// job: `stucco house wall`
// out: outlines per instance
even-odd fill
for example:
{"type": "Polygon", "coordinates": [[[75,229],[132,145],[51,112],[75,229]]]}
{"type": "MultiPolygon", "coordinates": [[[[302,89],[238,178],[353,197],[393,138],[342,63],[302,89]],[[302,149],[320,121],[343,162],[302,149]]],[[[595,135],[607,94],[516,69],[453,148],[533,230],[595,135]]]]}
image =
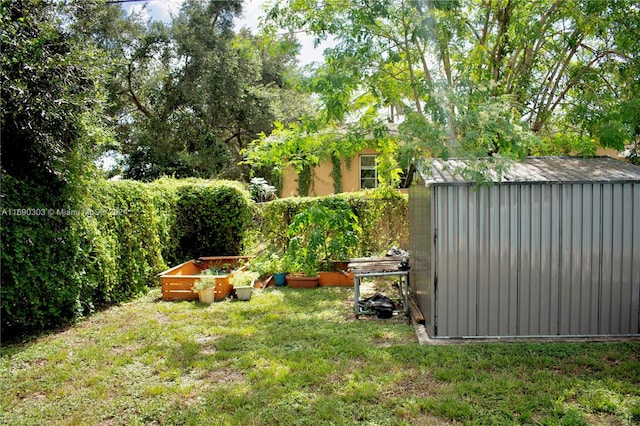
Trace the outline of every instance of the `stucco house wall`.
{"type": "MultiPolygon", "coordinates": [[[[359,164],[360,156],[365,155],[377,155],[375,148],[365,148],[352,157],[348,167],[346,159],[342,159],[341,172],[342,170],[342,192],[355,192],[360,190],[360,171],[359,164]]],[[[333,167],[331,161],[325,161],[313,169],[312,174],[312,181],[309,196],[323,196],[335,193],[332,174],[333,167]]],[[[281,197],[285,197],[298,196],[298,175],[292,167],[288,167],[283,174],[281,197]]]]}

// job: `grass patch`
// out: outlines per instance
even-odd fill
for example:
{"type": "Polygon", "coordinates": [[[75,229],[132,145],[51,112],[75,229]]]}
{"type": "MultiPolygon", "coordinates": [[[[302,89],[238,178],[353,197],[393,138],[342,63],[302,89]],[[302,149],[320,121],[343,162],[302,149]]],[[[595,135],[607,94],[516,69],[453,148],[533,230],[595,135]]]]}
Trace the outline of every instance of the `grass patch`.
{"type": "Polygon", "coordinates": [[[387,320],[366,317],[355,321],[352,310],[353,294],[349,288],[320,288],[312,290],[270,289],[255,291],[250,302],[223,301],[208,306],[192,302],[160,302],[158,290],[134,301],[97,314],[64,332],[52,334],[28,343],[4,346],[0,363],[0,424],[234,424],[331,424],[410,425],[419,424],[631,424],[640,422],[640,342],[591,343],[482,343],[440,346],[418,346],[412,328],[402,316],[387,320]]]}

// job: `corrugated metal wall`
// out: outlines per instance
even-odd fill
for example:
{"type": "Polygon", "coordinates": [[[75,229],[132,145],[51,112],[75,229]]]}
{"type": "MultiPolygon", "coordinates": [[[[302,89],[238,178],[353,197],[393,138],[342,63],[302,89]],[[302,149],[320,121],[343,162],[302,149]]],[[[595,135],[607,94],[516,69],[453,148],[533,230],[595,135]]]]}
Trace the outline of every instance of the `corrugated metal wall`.
{"type": "Polygon", "coordinates": [[[411,192],[411,241],[423,241],[411,244],[414,268],[412,282],[419,282],[414,290],[424,315],[431,321],[427,331],[435,337],[630,335],[640,334],[640,185],[629,183],[525,183],[484,186],[437,184],[411,192]],[[420,224],[430,223],[426,229],[420,229],[420,224]],[[431,264],[422,264],[426,255],[431,264]]]}
{"type": "MultiPolygon", "coordinates": [[[[431,191],[429,187],[412,186],[409,191],[409,250],[411,258],[410,281],[412,294],[416,299],[425,318],[432,318],[433,309],[432,286],[428,284],[431,282],[432,248],[433,240],[431,228],[431,191]]],[[[428,333],[434,336],[433,321],[427,321],[428,333]]]]}

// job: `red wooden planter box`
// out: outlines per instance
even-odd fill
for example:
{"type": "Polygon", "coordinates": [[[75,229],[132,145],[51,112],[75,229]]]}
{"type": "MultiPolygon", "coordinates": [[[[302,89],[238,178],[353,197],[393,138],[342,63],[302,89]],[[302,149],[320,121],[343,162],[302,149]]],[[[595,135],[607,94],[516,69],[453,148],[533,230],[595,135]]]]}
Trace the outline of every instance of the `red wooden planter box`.
{"type": "Polygon", "coordinates": [[[212,268],[228,267],[231,271],[225,275],[216,276],[215,293],[215,299],[218,300],[222,299],[230,294],[233,288],[229,281],[234,269],[239,269],[240,265],[248,260],[248,257],[242,256],[217,256],[213,257],[202,257],[197,260],[191,260],[169,269],[159,274],[162,288],[162,300],[198,300],[198,293],[192,291],[192,287],[197,280],[201,278],[201,274],[204,270],[212,268]]]}
{"type": "Polygon", "coordinates": [[[319,272],[319,286],[345,286],[352,287],[354,284],[354,272],[337,271],[339,272],[319,272]]]}

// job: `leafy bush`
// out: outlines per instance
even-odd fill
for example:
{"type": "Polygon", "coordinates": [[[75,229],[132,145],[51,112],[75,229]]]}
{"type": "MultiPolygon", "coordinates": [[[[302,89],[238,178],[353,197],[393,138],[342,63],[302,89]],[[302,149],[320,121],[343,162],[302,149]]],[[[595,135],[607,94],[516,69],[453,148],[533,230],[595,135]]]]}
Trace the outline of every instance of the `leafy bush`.
{"type": "Polygon", "coordinates": [[[207,183],[203,181],[195,185],[182,186],[177,189],[176,217],[172,235],[178,245],[174,254],[170,256],[171,260],[179,262],[205,255],[235,255],[240,254],[243,248],[243,239],[245,230],[250,226],[252,217],[250,194],[235,183],[207,183]]]}
{"type": "Polygon", "coordinates": [[[167,267],[162,255],[162,249],[160,235],[167,232],[161,229],[162,225],[157,218],[161,210],[154,203],[153,188],[140,182],[126,181],[91,183],[92,194],[86,202],[87,208],[81,217],[84,221],[83,228],[86,232],[82,250],[87,255],[77,266],[84,269],[87,281],[94,284],[95,288],[92,298],[93,302],[100,306],[125,300],[145,290],[156,283],[156,274],[167,267]]]}
{"type": "Polygon", "coordinates": [[[53,195],[44,187],[17,180],[3,173],[2,180],[2,219],[0,223],[2,242],[0,253],[2,263],[1,274],[2,285],[0,289],[2,326],[2,339],[7,340],[26,332],[60,327],[83,312],[83,295],[88,288],[76,265],[81,252],[76,231],[76,217],[71,215],[49,215],[47,206],[55,203],[68,209],[73,208],[61,193],[53,195]]]}
{"type": "Polygon", "coordinates": [[[257,273],[259,277],[262,277],[279,273],[287,272],[288,265],[283,257],[275,251],[270,248],[266,248],[263,252],[251,259],[247,265],[248,269],[257,273]]]}
{"type": "Polygon", "coordinates": [[[383,255],[391,247],[395,245],[404,248],[408,247],[408,198],[406,194],[390,189],[383,189],[341,194],[339,198],[344,198],[350,205],[354,213],[358,217],[359,223],[363,231],[359,240],[359,246],[355,256],[362,257],[376,255],[383,255]]]}
{"type": "Polygon", "coordinates": [[[359,256],[382,253],[392,245],[406,246],[407,197],[394,191],[371,191],[316,198],[290,198],[261,204],[255,216],[258,230],[252,230],[253,205],[250,193],[237,182],[163,179],[149,184],[127,181],[92,181],[80,195],[70,199],[66,191],[55,192],[43,186],[22,181],[3,173],[2,200],[3,217],[0,226],[2,238],[2,286],[0,290],[3,340],[63,326],[80,317],[110,304],[121,302],[157,284],[156,274],[169,265],[205,255],[237,255],[243,253],[248,230],[284,255],[289,245],[287,230],[298,213],[308,211],[345,211],[348,217],[353,213],[363,230],[359,240],[350,240],[341,245],[349,248],[348,255],[359,256]],[[26,207],[39,208],[40,215],[12,214],[26,207]],[[54,214],[46,214],[49,208],[54,208],[54,214]]]}
{"type": "Polygon", "coordinates": [[[126,300],[157,284],[157,274],[170,264],[205,255],[238,255],[242,249],[245,230],[249,227],[252,215],[250,194],[235,182],[163,179],[151,184],[128,181],[109,182],[97,180],[87,184],[87,191],[73,205],[65,194],[53,195],[40,185],[31,185],[3,173],[2,202],[3,215],[0,230],[2,237],[2,280],[1,295],[3,340],[63,326],[80,317],[108,305],[126,300]],[[20,214],[25,207],[33,208],[28,212],[40,214],[20,214]]]}
{"type": "Polygon", "coordinates": [[[353,193],[346,193],[322,197],[295,197],[275,200],[258,206],[257,223],[260,236],[264,243],[280,253],[284,253],[288,250],[290,240],[287,230],[294,221],[297,214],[309,209],[315,205],[319,205],[330,210],[340,210],[346,203],[357,218],[358,224],[363,229],[356,245],[349,253],[354,256],[364,256],[381,254],[394,244],[406,248],[408,244],[408,200],[406,195],[393,190],[369,190],[353,193]]]}
{"type": "Polygon", "coordinates": [[[9,1],[2,4],[3,29],[0,40],[4,52],[0,55],[2,107],[0,111],[2,192],[1,249],[1,291],[2,340],[6,340],[24,333],[62,326],[91,308],[91,298],[96,285],[85,278],[82,264],[87,255],[84,242],[87,234],[81,214],[87,181],[92,179],[92,161],[98,147],[108,143],[110,136],[103,126],[104,111],[103,80],[98,71],[105,69],[103,59],[91,46],[81,42],[69,29],[73,19],[60,19],[67,6],[59,2],[33,1],[9,1]]]}
{"type": "MultiPolygon", "coordinates": [[[[348,203],[342,199],[335,199],[333,209],[321,204],[313,205],[297,214],[288,228],[289,243],[288,254],[304,268],[311,272],[319,270],[332,270],[330,261],[344,261],[355,252],[361,231],[357,217],[352,211],[348,203]]],[[[310,272],[311,276],[316,275],[310,272]]]]}

